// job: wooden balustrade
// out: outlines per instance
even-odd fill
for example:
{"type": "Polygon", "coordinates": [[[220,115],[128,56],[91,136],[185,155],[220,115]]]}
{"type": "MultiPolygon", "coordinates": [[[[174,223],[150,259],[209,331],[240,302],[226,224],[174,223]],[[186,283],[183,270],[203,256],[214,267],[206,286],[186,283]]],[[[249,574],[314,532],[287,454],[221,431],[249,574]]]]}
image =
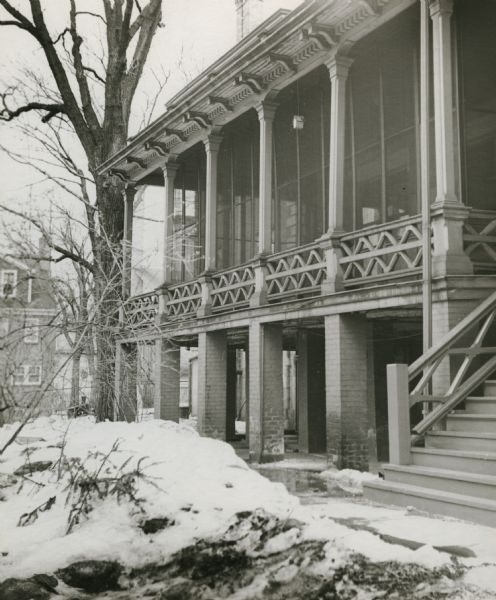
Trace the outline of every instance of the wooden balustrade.
{"type": "Polygon", "coordinates": [[[496,211],[482,210],[476,210],[472,209],[468,219],[464,224],[463,232],[464,250],[473,263],[475,273],[496,273],[496,211]]]}
{"type": "Polygon", "coordinates": [[[212,286],[211,293],[211,305],[213,313],[227,309],[238,308],[248,305],[255,288],[255,281],[254,268],[252,264],[248,264],[224,270],[213,275],[211,281],[212,286]]]}
{"type": "Polygon", "coordinates": [[[153,291],[130,298],[126,300],[123,306],[124,322],[126,327],[130,330],[142,328],[151,326],[155,324],[158,313],[159,303],[159,296],[157,291],[153,291]]]}
{"type": "Polygon", "coordinates": [[[421,215],[404,218],[397,221],[372,226],[343,235],[340,240],[343,257],[339,260],[343,271],[343,278],[345,287],[351,287],[359,285],[368,284],[385,279],[390,280],[399,278],[420,276],[422,268],[422,246],[421,215]]]}
{"type": "Polygon", "coordinates": [[[267,297],[269,302],[280,300],[289,297],[299,297],[311,295],[318,295],[320,291],[320,286],[325,277],[326,271],[326,265],[322,249],[315,244],[308,245],[269,256],[266,263],[267,271],[266,279],[267,287],[267,297]]]}

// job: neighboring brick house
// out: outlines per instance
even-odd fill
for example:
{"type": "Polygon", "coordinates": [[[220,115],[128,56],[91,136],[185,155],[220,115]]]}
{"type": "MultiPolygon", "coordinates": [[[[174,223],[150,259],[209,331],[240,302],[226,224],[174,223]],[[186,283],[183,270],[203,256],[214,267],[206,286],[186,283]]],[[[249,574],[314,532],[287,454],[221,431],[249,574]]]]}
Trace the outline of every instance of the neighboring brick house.
{"type": "MultiPolygon", "coordinates": [[[[9,256],[1,256],[0,261],[0,381],[1,388],[0,409],[7,405],[12,407],[2,412],[3,419],[11,421],[18,418],[33,402],[37,403],[39,389],[49,381],[55,365],[55,339],[53,323],[57,313],[56,305],[50,293],[49,279],[50,275],[49,262],[32,260],[21,261],[9,256]]],[[[56,396],[51,386],[34,412],[41,413],[53,410],[56,396]]]]}

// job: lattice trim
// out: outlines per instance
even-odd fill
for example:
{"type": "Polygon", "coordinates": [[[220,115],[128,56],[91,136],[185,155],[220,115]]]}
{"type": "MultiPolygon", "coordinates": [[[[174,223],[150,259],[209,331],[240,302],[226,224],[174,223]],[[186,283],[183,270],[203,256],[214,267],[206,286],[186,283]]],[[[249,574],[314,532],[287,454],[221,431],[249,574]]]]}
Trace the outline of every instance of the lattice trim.
{"type": "Polygon", "coordinates": [[[325,264],[322,250],[317,247],[308,249],[296,250],[293,253],[278,257],[267,262],[268,273],[266,277],[267,283],[267,292],[269,299],[279,296],[287,295],[293,293],[305,293],[318,292],[326,273],[325,264]]]}
{"type": "Polygon", "coordinates": [[[233,306],[237,306],[248,303],[254,291],[255,280],[253,267],[248,265],[243,267],[213,276],[211,293],[212,305],[212,310],[233,306]]]}
{"type": "Polygon", "coordinates": [[[201,283],[196,281],[181,284],[169,289],[170,296],[167,305],[169,316],[176,317],[188,314],[193,314],[197,312],[201,304],[201,298],[202,292],[201,287],[201,283]]]}

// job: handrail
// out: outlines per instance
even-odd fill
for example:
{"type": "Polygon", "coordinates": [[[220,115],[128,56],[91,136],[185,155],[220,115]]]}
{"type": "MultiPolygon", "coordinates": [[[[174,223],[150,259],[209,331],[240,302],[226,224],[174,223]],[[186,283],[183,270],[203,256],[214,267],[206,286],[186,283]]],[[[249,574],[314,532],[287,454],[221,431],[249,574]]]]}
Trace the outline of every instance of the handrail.
{"type": "Polygon", "coordinates": [[[436,344],[426,353],[417,359],[408,369],[409,381],[418,375],[432,363],[443,357],[447,350],[472,328],[478,321],[489,315],[492,311],[496,309],[496,292],[494,292],[455,326],[445,337],[436,344]]]}

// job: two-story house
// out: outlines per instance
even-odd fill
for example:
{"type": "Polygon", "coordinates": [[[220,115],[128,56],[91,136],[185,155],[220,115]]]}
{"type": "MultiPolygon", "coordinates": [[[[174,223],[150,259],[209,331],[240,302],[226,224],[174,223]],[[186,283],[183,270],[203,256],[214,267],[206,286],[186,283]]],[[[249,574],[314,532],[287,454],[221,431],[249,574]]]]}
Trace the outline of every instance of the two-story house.
{"type": "MultiPolygon", "coordinates": [[[[495,314],[496,252],[496,3],[490,0],[307,0],[292,11],[280,10],[249,32],[239,24],[240,42],[170,100],[166,112],[99,169],[125,182],[126,250],[132,243],[133,198],[140,187],[161,189],[163,222],[161,286],[126,300],[118,346],[116,396],[132,419],[136,396],[129,370],[137,344],[153,344],[155,351],[155,413],[158,418],[179,419],[179,346],[198,347],[198,426],[201,434],[227,439],[234,426],[235,349],[243,349],[248,373],[247,434],[252,460],[276,460],[284,455],[283,351],[296,351],[298,445],[302,452],[323,452],[336,466],[367,469],[370,462],[388,460],[384,482],[367,487],[371,497],[490,522],[496,519],[496,405],[490,377],[496,366],[495,346],[491,345],[491,322],[495,314]]],[[[236,0],[237,13],[242,19],[251,0],[236,0]]]]}
{"type": "Polygon", "coordinates": [[[0,421],[14,420],[20,418],[34,407],[33,416],[54,410],[57,397],[51,385],[41,398],[40,390],[46,385],[54,371],[55,361],[55,348],[54,319],[57,313],[56,306],[50,291],[49,281],[50,273],[49,262],[40,260],[19,260],[8,255],[0,256],[0,421]]]}

